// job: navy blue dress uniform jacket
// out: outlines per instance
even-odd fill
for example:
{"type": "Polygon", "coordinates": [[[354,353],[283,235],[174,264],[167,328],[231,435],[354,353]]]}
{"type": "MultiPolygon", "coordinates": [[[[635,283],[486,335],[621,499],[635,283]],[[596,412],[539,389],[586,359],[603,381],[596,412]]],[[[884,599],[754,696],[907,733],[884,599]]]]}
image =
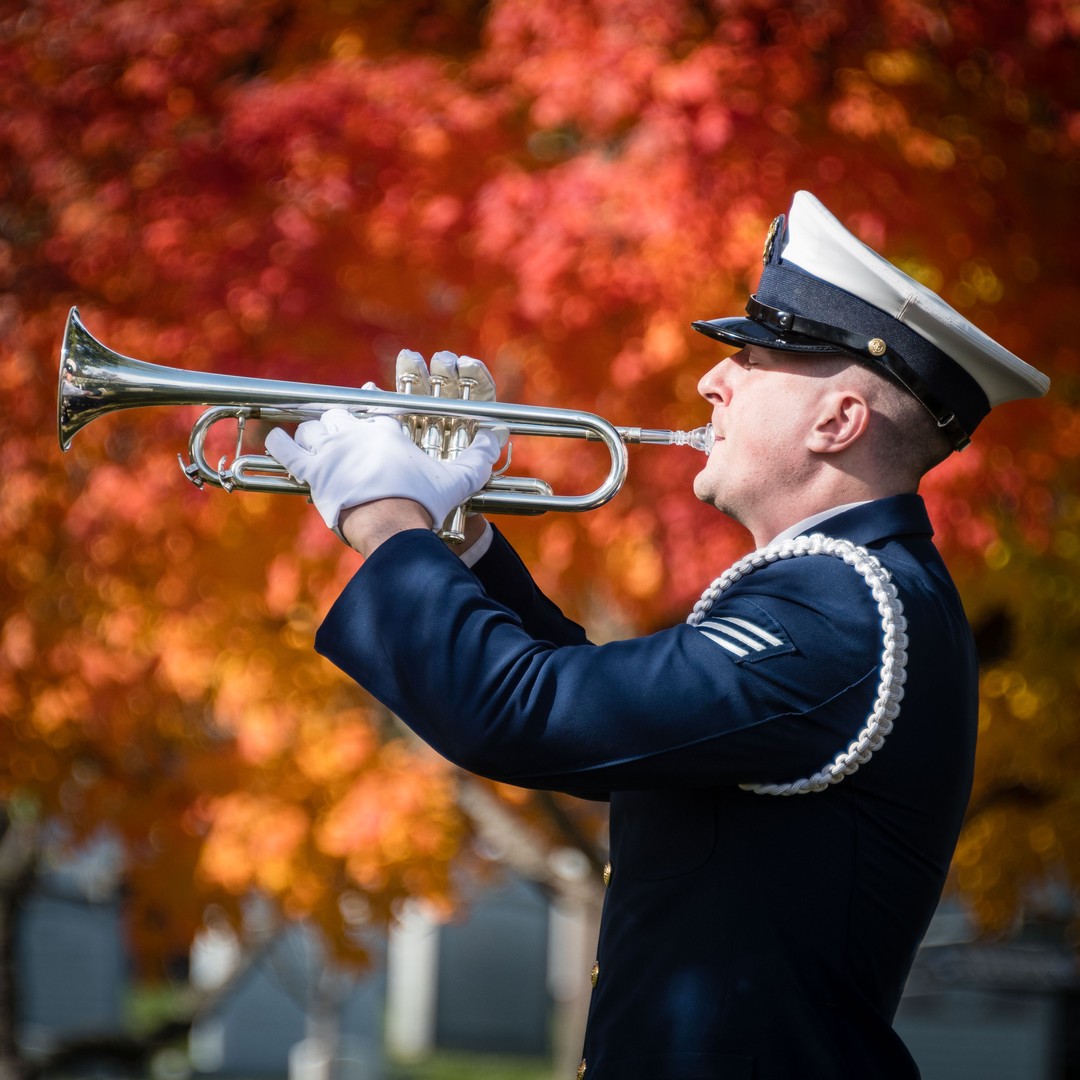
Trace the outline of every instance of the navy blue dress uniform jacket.
{"type": "Polygon", "coordinates": [[[977,717],[976,657],[960,600],[931,539],[931,526],[920,497],[906,494],[840,512],[816,530],[866,546],[891,571],[909,624],[907,678],[899,718],[882,748],[853,775],[822,792],[784,797],[751,793],[739,784],[793,781],[813,774],[849,744],[866,721],[876,695],[882,638],[879,614],[866,582],[840,559],[822,554],[773,563],[723,591],[710,618],[744,637],[680,625],[640,638],[596,646],[539,591],[501,536],[471,571],[430,532],[406,531],[378,548],[354,577],[318,632],[316,648],[370,691],[448,759],[478,774],[523,786],[610,798],[611,862],[584,1053],[587,1080],[913,1078],[919,1073],[891,1024],[911,962],[940,895],[970,791],[977,717]]]}

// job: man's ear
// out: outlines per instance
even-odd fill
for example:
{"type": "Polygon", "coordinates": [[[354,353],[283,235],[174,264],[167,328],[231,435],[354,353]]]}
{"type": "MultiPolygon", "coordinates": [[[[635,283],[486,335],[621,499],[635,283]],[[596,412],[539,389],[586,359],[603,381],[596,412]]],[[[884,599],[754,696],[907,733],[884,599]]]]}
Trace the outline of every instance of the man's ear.
{"type": "Polygon", "coordinates": [[[864,397],[857,392],[849,390],[837,390],[823,396],[807,442],[808,449],[816,453],[836,453],[847,449],[855,443],[867,429],[870,419],[870,409],[864,397]]]}

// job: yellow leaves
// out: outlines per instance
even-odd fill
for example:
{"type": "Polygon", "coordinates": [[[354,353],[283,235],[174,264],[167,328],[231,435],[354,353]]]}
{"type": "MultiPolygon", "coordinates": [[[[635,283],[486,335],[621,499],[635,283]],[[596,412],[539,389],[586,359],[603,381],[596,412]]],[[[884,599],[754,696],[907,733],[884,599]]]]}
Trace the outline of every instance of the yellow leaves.
{"type": "Polygon", "coordinates": [[[300,734],[294,753],[294,759],[300,771],[315,784],[324,788],[358,774],[368,763],[376,750],[378,741],[365,713],[355,710],[342,710],[335,717],[333,726],[327,729],[326,725],[310,718],[301,721],[300,734]]]}
{"type": "Polygon", "coordinates": [[[945,279],[942,270],[936,265],[922,258],[916,257],[896,258],[892,260],[902,271],[912,277],[921,284],[935,292],[940,292],[943,288],[945,279]]]}
{"type": "Polygon", "coordinates": [[[910,123],[907,110],[899,99],[881,90],[865,73],[851,69],[846,69],[837,73],[836,80],[841,92],[829,110],[829,120],[834,129],[848,136],[864,140],[886,135],[896,136],[908,130],[910,123]]]}
{"type": "Polygon", "coordinates": [[[163,620],[158,631],[158,655],[157,676],[164,692],[174,694],[184,701],[194,702],[200,699],[211,684],[216,661],[216,651],[212,641],[207,638],[209,627],[201,627],[193,621],[177,617],[163,620]]]}
{"type": "Polygon", "coordinates": [[[1029,722],[1035,720],[1039,712],[1041,704],[1038,696],[1025,687],[1009,695],[1008,704],[1011,712],[1016,718],[1029,722]]]}
{"type": "Polygon", "coordinates": [[[1049,823],[1044,822],[1033,825],[1029,828],[1027,838],[1028,844],[1033,851],[1049,863],[1061,854],[1062,849],[1055,828],[1049,823]]]}
{"type": "MultiPolygon", "coordinates": [[[[1004,664],[993,667],[983,675],[976,780],[971,812],[973,822],[982,822],[968,842],[980,839],[995,819],[991,811],[1009,815],[1023,809],[1034,827],[1050,824],[1062,813],[1061,802],[1070,798],[1076,755],[1075,719],[1063,702],[1075,693],[1056,672],[1032,678],[1018,665],[1004,664]]],[[[1001,862],[1001,874],[1023,876],[1023,866],[1010,863],[1013,853],[1008,850],[997,851],[989,842],[980,848],[983,859],[1001,862]]]]}
{"type": "Polygon", "coordinates": [[[245,759],[254,762],[264,761],[284,751],[291,741],[296,721],[291,705],[279,703],[278,698],[286,698],[287,686],[275,679],[274,656],[267,651],[254,650],[250,653],[232,651],[219,658],[215,666],[215,685],[214,712],[218,722],[235,736],[245,759]]]}
{"type": "Polygon", "coordinates": [[[965,825],[953,860],[951,881],[961,890],[981,931],[990,934],[1002,933],[1013,927],[1026,901],[1043,883],[1060,881],[1062,871],[1068,866],[1077,841],[1075,798],[1050,798],[1030,789],[1004,786],[965,825]]]}
{"type": "Polygon", "coordinates": [[[98,625],[99,636],[109,654],[123,653],[132,654],[143,651],[145,630],[144,623],[144,612],[133,609],[124,608],[107,612],[103,615],[98,625]]]}
{"type": "Polygon", "coordinates": [[[1014,919],[1016,910],[1016,882],[1003,878],[1000,861],[987,857],[988,850],[995,847],[999,850],[1011,840],[1003,815],[998,812],[984,815],[965,829],[957,846],[952,865],[952,878],[969,903],[977,923],[985,932],[998,933],[1007,929],[1014,919]]]}
{"type": "Polygon", "coordinates": [[[382,747],[374,767],[360,775],[347,793],[324,818],[317,831],[318,845],[324,852],[338,856],[350,854],[361,860],[368,858],[398,860],[407,857],[416,842],[422,854],[430,854],[439,842],[437,825],[453,807],[452,786],[447,777],[449,767],[427,755],[408,754],[398,742],[382,747]],[[424,820],[429,824],[414,834],[413,830],[424,820]]]}
{"type": "Polygon", "coordinates": [[[838,131],[861,140],[888,139],[894,140],[904,160],[915,168],[943,171],[953,168],[957,160],[956,150],[949,140],[916,124],[902,95],[884,90],[882,86],[899,87],[925,81],[929,75],[925,59],[905,49],[891,52],[870,52],[865,59],[866,71],[847,69],[839,72],[836,78],[840,92],[829,111],[830,124],[838,131]]]}
{"type": "Polygon", "coordinates": [[[1005,667],[994,667],[985,674],[982,681],[982,691],[987,699],[1003,699],[1013,717],[1022,721],[1041,723],[1045,728],[1048,707],[1060,697],[1056,680],[1044,678],[1031,682],[1018,670],[1005,667]]]}
{"type": "Polygon", "coordinates": [[[663,579],[664,569],[657,550],[648,540],[632,532],[627,536],[618,538],[607,550],[606,559],[607,568],[611,575],[623,585],[627,593],[636,600],[645,600],[655,594],[663,579]]]}
{"type": "Polygon", "coordinates": [[[900,148],[905,160],[916,168],[925,168],[942,171],[952,168],[956,161],[955,150],[948,141],[921,130],[913,129],[903,133],[900,138],[900,148]]]}
{"type": "Polygon", "coordinates": [[[287,916],[314,915],[333,935],[358,918],[388,918],[394,898],[414,894],[427,895],[444,904],[449,888],[449,864],[461,841],[462,823],[454,801],[448,767],[426,752],[414,753],[395,741],[376,751],[375,736],[360,713],[344,714],[316,733],[301,731],[299,770],[311,783],[297,787],[284,767],[271,793],[253,788],[237,790],[204,802],[199,815],[205,836],[199,860],[199,880],[239,896],[255,888],[275,897],[287,916]],[[354,886],[349,904],[334,903],[341,890],[342,871],[354,886]]]}
{"type": "Polygon", "coordinates": [[[336,36],[330,48],[331,57],[339,61],[349,61],[358,59],[363,55],[365,46],[362,33],[354,29],[350,29],[342,32],[336,36]]]}
{"type": "Polygon", "coordinates": [[[884,51],[870,51],[865,58],[866,70],[874,80],[884,85],[897,86],[922,82],[927,79],[929,72],[925,59],[910,49],[896,49],[884,51]]]}
{"type": "Polygon", "coordinates": [[[1004,283],[986,261],[977,259],[965,262],[960,269],[961,280],[951,290],[951,298],[957,307],[970,307],[976,303],[993,304],[998,303],[1004,296],[1004,283]]]}
{"type": "Polygon", "coordinates": [[[200,855],[199,870],[202,875],[231,892],[240,894],[254,888],[262,888],[276,896],[288,890],[302,842],[308,832],[308,820],[302,808],[274,797],[238,792],[215,801],[210,808],[211,826],[200,855]]]}
{"type": "Polygon", "coordinates": [[[1010,546],[1000,538],[995,538],[984,550],[984,560],[988,569],[995,571],[1003,570],[1008,564],[1011,554],[1010,546]]]}
{"type": "Polygon", "coordinates": [[[64,729],[77,727],[87,717],[90,698],[84,687],[73,680],[66,680],[59,685],[45,688],[40,691],[32,705],[31,716],[34,727],[49,744],[62,747],[68,743],[69,735],[64,729]]]}
{"type": "Polygon", "coordinates": [[[218,715],[232,731],[241,758],[246,762],[257,766],[271,761],[287,751],[291,745],[295,729],[295,717],[290,709],[254,699],[243,704],[241,711],[234,711],[233,707],[219,708],[218,715]]]}
{"type": "Polygon", "coordinates": [[[361,773],[342,798],[325,815],[315,829],[315,841],[320,851],[343,860],[349,877],[367,892],[389,889],[395,879],[424,886],[420,891],[445,889],[445,871],[460,842],[462,825],[455,802],[449,767],[428,754],[409,753],[400,743],[391,743],[381,749],[372,767],[361,773]]]}

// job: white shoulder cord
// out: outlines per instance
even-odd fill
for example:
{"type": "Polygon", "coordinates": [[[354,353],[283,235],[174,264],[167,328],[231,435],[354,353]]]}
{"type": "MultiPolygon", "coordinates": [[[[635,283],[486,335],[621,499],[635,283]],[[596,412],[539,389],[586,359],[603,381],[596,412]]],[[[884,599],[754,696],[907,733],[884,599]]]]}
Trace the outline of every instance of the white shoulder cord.
{"type": "Polygon", "coordinates": [[[741,578],[775,561],[806,555],[831,555],[842,559],[862,576],[877,602],[883,634],[883,648],[877,698],[864,726],[855,740],[817,773],[807,778],[784,784],[742,784],[742,788],[759,794],[786,795],[820,791],[852,774],[882,746],[899,712],[905,678],[908,639],[902,605],[888,571],[865,549],[846,540],[830,538],[818,533],[770,545],[754,552],[735,563],[707,588],[687,619],[688,625],[699,626],[721,593],[741,578]]]}

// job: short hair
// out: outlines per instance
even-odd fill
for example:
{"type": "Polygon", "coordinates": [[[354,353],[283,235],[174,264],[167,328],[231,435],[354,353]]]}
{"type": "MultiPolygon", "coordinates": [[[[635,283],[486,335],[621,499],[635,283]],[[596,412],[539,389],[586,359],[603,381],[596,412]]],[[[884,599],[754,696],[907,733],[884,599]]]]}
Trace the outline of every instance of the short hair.
{"type": "Polygon", "coordinates": [[[846,373],[854,377],[871,410],[872,422],[866,436],[876,465],[886,471],[897,473],[913,491],[924,475],[947,458],[954,451],[951,442],[928,409],[911,392],[887,375],[846,353],[838,352],[827,358],[833,361],[835,374],[846,373]]]}

